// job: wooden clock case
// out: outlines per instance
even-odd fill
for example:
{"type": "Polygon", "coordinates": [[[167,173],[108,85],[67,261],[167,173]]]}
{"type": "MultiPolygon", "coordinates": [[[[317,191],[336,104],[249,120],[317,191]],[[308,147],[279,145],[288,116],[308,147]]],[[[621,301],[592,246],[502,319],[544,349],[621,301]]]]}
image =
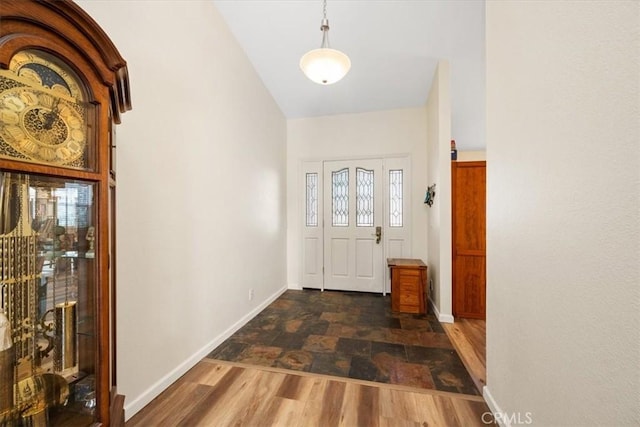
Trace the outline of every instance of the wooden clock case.
{"type": "MultiPolygon", "coordinates": [[[[80,79],[94,112],[90,130],[91,158],[88,168],[68,168],[60,165],[31,162],[5,156],[0,157],[0,172],[4,173],[89,183],[93,189],[93,219],[95,227],[95,255],[90,257],[92,265],[90,299],[85,301],[86,309],[90,312],[95,336],[93,347],[84,349],[91,361],[89,368],[95,378],[95,407],[92,425],[124,425],[123,396],[116,394],[115,327],[115,195],[116,182],[113,125],[120,123],[121,113],[131,109],[128,74],[126,63],[110,39],[92,18],[72,1],[52,1],[2,0],[0,7],[0,69],[8,70],[13,56],[24,50],[34,50],[51,55],[70,67],[80,79]]],[[[72,420],[62,422],[46,420],[46,424],[57,425],[63,423],[75,425],[72,420]]]]}

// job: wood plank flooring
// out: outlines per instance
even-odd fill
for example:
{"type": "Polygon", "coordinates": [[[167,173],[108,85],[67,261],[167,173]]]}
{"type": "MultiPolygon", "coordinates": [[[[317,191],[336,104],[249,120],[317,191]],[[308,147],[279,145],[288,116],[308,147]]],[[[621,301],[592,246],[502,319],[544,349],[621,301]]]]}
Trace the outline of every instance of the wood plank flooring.
{"type": "Polygon", "coordinates": [[[442,325],[459,355],[480,393],[486,384],[486,322],[483,320],[474,319],[456,318],[454,323],[443,323],[442,325]]]}
{"type": "Polygon", "coordinates": [[[169,426],[293,426],[350,427],[423,426],[484,426],[482,414],[490,411],[481,397],[350,379],[265,367],[260,367],[209,359],[204,359],[127,422],[126,427],[169,426]]]}

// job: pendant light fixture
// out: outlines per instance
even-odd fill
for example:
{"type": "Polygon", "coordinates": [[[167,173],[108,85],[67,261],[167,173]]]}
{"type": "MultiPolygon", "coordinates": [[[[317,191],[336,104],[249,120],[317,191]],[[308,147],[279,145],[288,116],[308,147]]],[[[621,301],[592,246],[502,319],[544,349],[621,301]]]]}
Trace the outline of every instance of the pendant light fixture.
{"type": "Polygon", "coordinates": [[[323,0],[323,18],[321,22],[321,30],[323,34],[321,47],[310,51],[303,55],[300,61],[300,67],[306,76],[311,80],[319,84],[328,85],[336,82],[342,79],[348,72],[351,66],[350,58],[341,51],[330,48],[328,35],[329,29],[329,24],[326,11],[326,0],[323,0]]]}

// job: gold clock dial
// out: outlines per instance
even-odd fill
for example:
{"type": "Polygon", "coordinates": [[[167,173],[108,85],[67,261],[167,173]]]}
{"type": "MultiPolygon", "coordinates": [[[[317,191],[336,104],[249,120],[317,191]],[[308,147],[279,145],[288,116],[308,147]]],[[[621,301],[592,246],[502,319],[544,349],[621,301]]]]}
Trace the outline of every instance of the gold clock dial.
{"type": "Polygon", "coordinates": [[[0,135],[6,144],[30,160],[58,165],[63,165],[73,162],[83,155],[86,147],[86,133],[84,125],[84,114],[77,104],[55,96],[47,92],[26,87],[19,87],[0,92],[0,135]]]}
{"type": "Polygon", "coordinates": [[[35,51],[25,51],[15,55],[10,64],[10,71],[0,71],[0,157],[15,159],[37,163],[83,169],[88,169],[87,108],[79,81],[72,71],[56,61],[48,54],[35,51]]]}

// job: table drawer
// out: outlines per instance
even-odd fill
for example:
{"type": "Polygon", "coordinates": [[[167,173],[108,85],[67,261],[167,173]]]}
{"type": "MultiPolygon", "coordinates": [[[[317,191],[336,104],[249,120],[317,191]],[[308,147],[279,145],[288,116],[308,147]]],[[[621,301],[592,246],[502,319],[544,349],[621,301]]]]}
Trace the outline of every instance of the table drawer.
{"type": "Polygon", "coordinates": [[[419,269],[398,269],[398,274],[401,279],[407,277],[407,278],[411,278],[420,277],[421,275],[421,270],[419,269]]]}

